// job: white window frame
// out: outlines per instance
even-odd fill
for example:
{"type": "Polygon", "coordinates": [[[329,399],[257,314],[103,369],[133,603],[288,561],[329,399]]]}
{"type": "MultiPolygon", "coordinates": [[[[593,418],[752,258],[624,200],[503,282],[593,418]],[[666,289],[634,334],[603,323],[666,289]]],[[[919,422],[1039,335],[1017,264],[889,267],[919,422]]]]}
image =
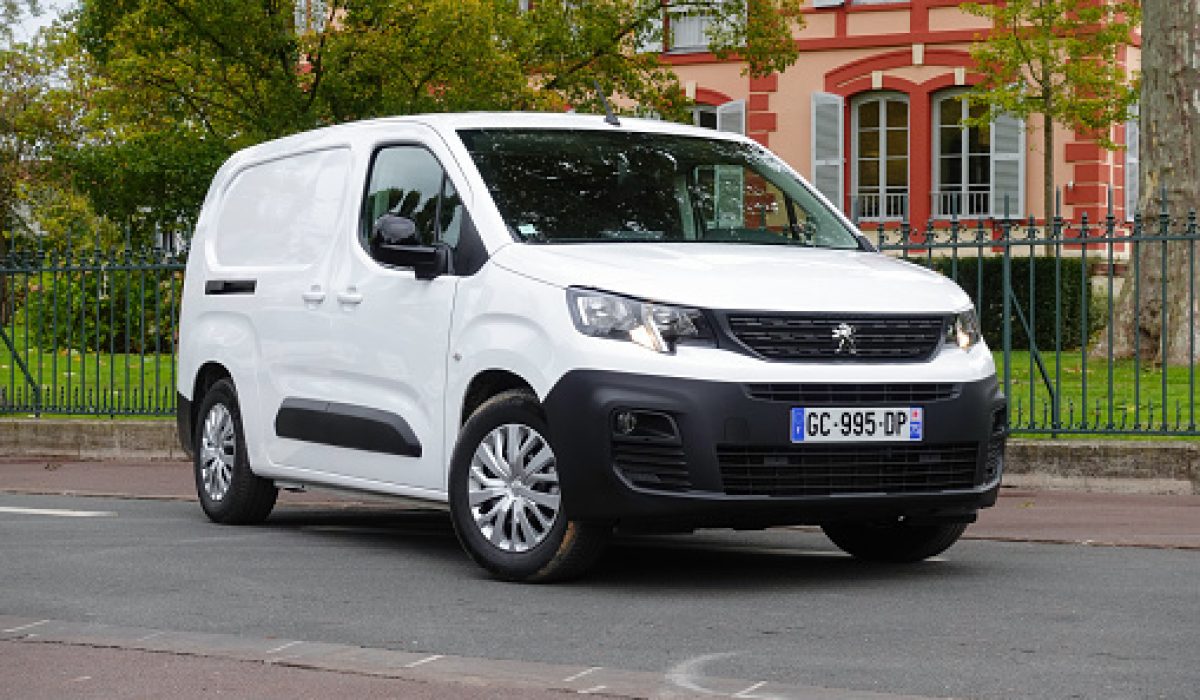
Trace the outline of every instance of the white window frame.
{"type": "Polygon", "coordinates": [[[954,219],[955,211],[944,212],[939,198],[953,193],[961,197],[957,218],[989,216],[995,212],[996,206],[992,200],[995,184],[992,180],[992,130],[989,129],[988,153],[984,154],[974,154],[969,151],[969,128],[965,124],[960,127],[962,134],[962,152],[958,153],[962,176],[958,192],[942,192],[941,171],[943,156],[941,149],[942,112],[941,107],[943,102],[953,100],[960,102],[960,115],[964,120],[969,114],[969,103],[961,98],[968,92],[960,89],[939,92],[934,97],[931,105],[933,114],[931,141],[932,168],[931,173],[931,212],[934,219],[954,219]],[[985,192],[979,193],[977,184],[969,182],[971,156],[988,156],[988,179],[985,192]],[[987,198],[983,208],[972,213],[970,203],[972,196],[981,194],[987,198]]]}
{"type": "Polygon", "coordinates": [[[850,187],[850,214],[860,220],[869,221],[901,221],[910,210],[909,198],[911,189],[912,167],[912,111],[908,94],[892,91],[873,91],[856,96],[851,102],[850,117],[851,142],[850,146],[849,165],[851,170],[850,187]],[[908,143],[906,151],[907,173],[904,195],[892,195],[887,192],[888,187],[886,183],[887,171],[886,107],[880,106],[880,152],[878,158],[880,167],[879,198],[878,205],[880,216],[863,216],[859,204],[859,159],[859,108],[866,102],[882,102],[897,101],[905,105],[907,112],[907,127],[908,143]],[[902,196],[901,214],[889,214],[888,196],[902,196]]]}

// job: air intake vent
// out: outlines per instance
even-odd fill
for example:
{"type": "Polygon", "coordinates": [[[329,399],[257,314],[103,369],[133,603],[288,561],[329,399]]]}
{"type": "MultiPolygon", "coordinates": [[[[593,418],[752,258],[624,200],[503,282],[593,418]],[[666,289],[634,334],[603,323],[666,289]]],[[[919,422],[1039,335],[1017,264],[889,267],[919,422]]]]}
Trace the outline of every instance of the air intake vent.
{"type": "Polygon", "coordinates": [[[759,315],[737,313],[726,316],[730,331],[738,341],[755,353],[769,360],[794,361],[874,361],[915,362],[929,359],[943,343],[946,320],[940,316],[883,316],[857,317],[797,315],[759,315]]]}
{"type": "Polygon", "coordinates": [[[1002,408],[994,415],[991,435],[988,444],[985,468],[985,482],[991,482],[1002,473],[1004,465],[1005,442],[1007,437],[1008,429],[1006,410],[1002,408]]]}
{"type": "Polygon", "coordinates": [[[621,475],[636,487],[653,490],[678,492],[689,490],[692,486],[683,449],[680,445],[619,442],[613,442],[614,466],[621,475]]]}
{"type": "Polygon", "coordinates": [[[786,403],[803,406],[822,406],[883,405],[892,404],[906,406],[930,403],[955,398],[961,391],[961,385],[952,383],[934,384],[838,384],[812,383],[796,384],[773,383],[769,384],[745,384],[746,393],[753,399],[786,403]]]}
{"type": "Polygon", "coordinates": [[[718,458],[725,492],[730,495],[778,496],[811,496],[864,493],[909,493],[971,488],[975,485],[979,447],[975,442],[943,445],[879,445],[762,447],[718,446],[718,458]]]}

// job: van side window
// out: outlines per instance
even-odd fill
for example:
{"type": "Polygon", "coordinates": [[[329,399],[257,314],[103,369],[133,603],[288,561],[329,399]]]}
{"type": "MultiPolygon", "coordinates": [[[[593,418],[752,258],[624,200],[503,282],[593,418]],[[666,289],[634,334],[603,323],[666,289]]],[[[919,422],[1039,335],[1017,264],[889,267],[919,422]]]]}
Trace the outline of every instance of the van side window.
{"type": "Polygon", "coordinates": [[[377,234],[377,225],[384,216],[402,217],[412,222],[412,226],[400,227],[411,232],[410,240],[392,242],[416,245],[429,245],[441,239],[453,247],[457,244],[462,206],[455,190],[438,161],[430,152],[419,146],[392,146],[380,150],[376,155],[372,165],[367,193],[363,205],[359,229],[360,240],[369,252],[371,237],[377,234]]]}

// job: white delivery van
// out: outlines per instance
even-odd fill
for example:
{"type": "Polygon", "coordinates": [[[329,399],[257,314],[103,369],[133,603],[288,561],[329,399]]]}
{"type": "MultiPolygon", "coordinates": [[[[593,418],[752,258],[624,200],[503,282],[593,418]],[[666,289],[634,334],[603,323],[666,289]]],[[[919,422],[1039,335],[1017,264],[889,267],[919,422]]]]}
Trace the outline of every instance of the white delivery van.
{"type": "Polygon", "coordinates": [[[329,487],[447,502],[458,537],[471,558],[500,578],[525,581],[555,580],[583,572],[614,531],[817,524],[844,551],[871,560],[914,561],[940,553],[997,497],[1003,464],[1006,406],[970,300],[954,283],[933,272],[883,256],[797,174],[767,150],[743,137],[661,122],[574,115],[467,114],[390,118],[326,128],[255,146],[233,155],[216,175],[199,218],[187,266],[181,321],[178,421],[181,441],[194,457],[199,500],[211,520],[247,524],[267,518],[280,487],[329,487]]]}

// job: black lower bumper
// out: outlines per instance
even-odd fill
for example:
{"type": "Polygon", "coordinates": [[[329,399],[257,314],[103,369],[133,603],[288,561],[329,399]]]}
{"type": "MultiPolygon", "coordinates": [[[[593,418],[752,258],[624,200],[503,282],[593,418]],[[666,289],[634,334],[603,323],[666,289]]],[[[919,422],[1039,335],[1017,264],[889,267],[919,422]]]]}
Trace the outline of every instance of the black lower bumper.
{"type": "Polygon", "coordinates": [[[545,406],[556,454],[566,513],[576,520],[616,520],[624,526],[681,529],[697,527],[747,527],[903,517],[916,520],[971,521],[977,510],[994,504],[999,490],[1006,430],[1005,401],[994,377],[976,382],[952,384],[782,384],[756,385],[671,378],[594,370],[568,372],[546,397],[545,406]],[[820,406],[921,407],[924,413],[924,434],[918,443],[794,444],[790,437],[791,408],[820,406]]]}

